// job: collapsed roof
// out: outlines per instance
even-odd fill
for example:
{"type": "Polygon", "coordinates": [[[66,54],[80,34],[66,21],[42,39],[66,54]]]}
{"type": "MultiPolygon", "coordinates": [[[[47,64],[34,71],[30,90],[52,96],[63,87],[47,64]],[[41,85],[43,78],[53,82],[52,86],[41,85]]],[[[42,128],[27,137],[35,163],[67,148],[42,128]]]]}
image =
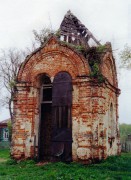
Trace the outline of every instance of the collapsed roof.
{"type": "Polygon", "coordinates": [[[89,40],[92,39],[95,43],[96,45],[100,45],[100,43],[93,35],[77,18],[77,17],[72,14],[70,10],[69,10],[64,17],[64,18],[60,26],[60,30],[61,40],[66,42],[71,43],[75,45],[81,45],[85,47],[89,47],[89,40]]]}

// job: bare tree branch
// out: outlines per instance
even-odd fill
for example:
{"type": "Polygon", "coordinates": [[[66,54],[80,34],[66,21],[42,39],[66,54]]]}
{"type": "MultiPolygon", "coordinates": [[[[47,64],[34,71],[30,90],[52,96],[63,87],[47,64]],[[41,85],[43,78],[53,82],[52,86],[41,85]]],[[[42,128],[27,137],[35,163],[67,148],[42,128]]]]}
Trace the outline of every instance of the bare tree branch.
{"type": "Polygon", "coordinates": [[[39,31],[33,30],[33,32],[35,41],[32,41],[30,48],[26,48],[26,50],[22,51],[22,50],[20,51],[16,49],[1,50],[0,53],[0,89],[4,89],[3,93],[0,98],[0,105],[3,106],[7,106],[9,110],[12,123],[13,121],[13,100],[15,93],[15,88],[17,81],[16,83],[17,78],[17,74],[20,66],[22,62],[28,54],[31,54],[32,52],[33,51],[44,43],[51,34],[55,32],[50,29],[51,28],[43,28],[43,29],[38,32],[39,31]]]}
{"type": "Polygon", "coordinates": [[[1,96],[0,101],[0,105],[3,106],[7,106],[9,110],[12,123],[13,121],[13,100],[15,92],[15,87],[17,78],[17,74],[21,63],[24,59],[25,57],[25,53],[16,49],[11,49],[7,50],[1,50],[0,61],[0,84],[1,90],[2,88],[4,92],[1,96]]]}

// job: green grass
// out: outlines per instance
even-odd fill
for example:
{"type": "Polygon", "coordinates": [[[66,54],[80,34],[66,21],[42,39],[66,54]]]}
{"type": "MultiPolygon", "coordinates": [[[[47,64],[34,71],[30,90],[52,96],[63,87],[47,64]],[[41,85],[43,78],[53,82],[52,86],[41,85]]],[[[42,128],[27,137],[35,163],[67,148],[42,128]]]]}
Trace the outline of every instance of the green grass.
{"type": "Polygon", "coordinates": [[[9,159],[10,155],[9,154],[9,149],[0,149],[0,158],[5,159],[9,159]]]}
{"type": "MultiPolygon", "coordinates": [[[[49,163],[45,165],[38,166],[33,160],[23,161],[19,163],[15,163],[17,162],[13,160],[8,160],[5,162],[0,162],[0,180],[53,180],[104,180],[131,180],[131,153],[126,153],[128,154],[122,154],[121,156],[117,157],[110,157],[106,160],[98,164],[88,165],[82,165],[78,163],[74,163],[66,164],[61,162],[57,163],[49,163]]],[[[0,158],[7,159],[9,155],[7,150],[0,150],[0,158]]]]}

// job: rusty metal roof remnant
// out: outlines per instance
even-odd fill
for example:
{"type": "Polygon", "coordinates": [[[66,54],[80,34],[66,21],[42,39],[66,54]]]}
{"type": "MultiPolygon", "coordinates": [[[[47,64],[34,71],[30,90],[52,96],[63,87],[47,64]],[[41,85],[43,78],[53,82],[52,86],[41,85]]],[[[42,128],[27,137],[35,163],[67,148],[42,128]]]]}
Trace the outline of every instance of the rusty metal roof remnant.
{"type": "Polygon", "coordinates": [[[67,43],[71,43],[75,45],[80,45],[81,47],[81,45],[88,48],[89,46],[89,40],[92,39],[95,43],[96,45],[100,45],[100,43],[93,35],[77,18],[77,17],[72,14],[70,10],[69,10],[64,17],[64,18],[60,26],[60,36],[61,40],[67,42],[67,43]]]}

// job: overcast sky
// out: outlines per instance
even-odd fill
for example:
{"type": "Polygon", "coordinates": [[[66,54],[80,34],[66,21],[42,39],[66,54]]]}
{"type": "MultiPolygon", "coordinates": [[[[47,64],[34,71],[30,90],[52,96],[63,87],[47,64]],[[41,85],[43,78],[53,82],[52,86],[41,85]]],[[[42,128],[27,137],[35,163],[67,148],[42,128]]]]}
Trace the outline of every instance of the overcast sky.
{"type": "MultiPolygon", "coordinates": [[[[81,22],[89,29],[98,40],[101,40],[101,43],[104,43],[108,41],[112,42],[113,49],[118,62],[119,61],[118,54],[123,48],[125,44],[131,45],[131,0],[68,0],[8,0],[0,0],[0,48],[7,49],[12,47],[16,47],[22,49],[30,45],[33,38],[32,30],[34,29],[38,30],[49,26],[54,29],[58,29],[63,18],[67,11],[70,9],[74,15],[76,15],[81,22]]],[[[131,72],[127,71],[121,71],[121,73],[119,76],[119,87],[121,90],[121,94],[119,100],[119,119],[120,123],[131,123],[131,72]]],[[[5,119],[9,117],[8,111],[4,108],[0,110],[0,121],[5,119]]]]}

